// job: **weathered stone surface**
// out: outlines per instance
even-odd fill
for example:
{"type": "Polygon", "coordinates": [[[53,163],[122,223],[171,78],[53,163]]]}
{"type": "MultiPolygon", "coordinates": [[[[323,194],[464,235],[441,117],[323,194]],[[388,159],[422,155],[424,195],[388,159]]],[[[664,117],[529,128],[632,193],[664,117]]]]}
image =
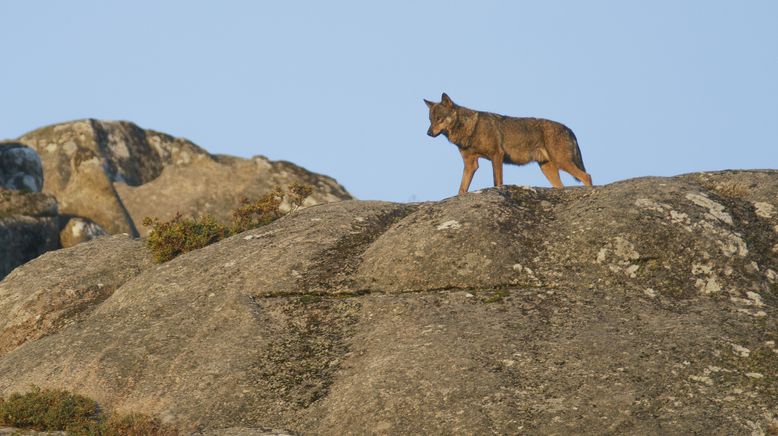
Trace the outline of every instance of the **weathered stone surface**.
{"type": "Polygon", "coordinates": [[[72,248],[45,253],[23,266],[14,270],[0,284],[0,356],[28,341],[39,338],[55,332],[86,317],[103,301],[128,280],[151,266],[151,258],[141,241],[121,235],[102,238],[98,243],[84,243],[72,248]]]}
{"type": "Polygon", "coordinates": [[[210,213],[223,220],[229,219],[229,211],[237,205],[242,197],[257,197],[277,184],[283,185],[298,182],[314,184],[314,193],[305,205],[310,205],[352,198],[334,179],[310,172],[288,162],[272,162],[263,157],[249,159],[212,155],[188,140],[141,128],[132,123],[123,121],[101,121],[89,119],[48,126],[23,135],[18,141],[31,145],[40,154],[46,176],[44,190],[57,196],[62,214],[88,218],[110,233],[147,234],[149,229],[137,228],[145,216],[154,216],[167,219],[178,213],[197,216],[210,213]]]}
{"type": "Polygon", "coordinates": [[[22,144],[10,142],[2,142],[0,145],[0,189],[4,189],[23,190],[33,192],[40,192],[43,186],[43,172],[40,159],[34,150],[22,144]]]}
{"type": "Polygon", "coordinates": [[[47,194],[32,192],[0,189],[0,279],[14,268],[32,259],[49,250],[56,249],[58,245],[59,222],[57,216],[57,204],[55,199],[47,194]]]}
{"type": "Polygon", "coordinates": [[[104,229],[92,221],[78,217],[74,217],[67,220],[67,222],[60,232],[60,244],[62,248],[67,248],[108,234],[104,229]]]}
{"type": "MultiPolygon", "coordinates": [[[[159,415],[166,421],[204,428],[278,428],[305,434],[712,434],[761,433],[776,425],[778,410],[778,213],[778,171],[741,171],[631,180],[600,187],[557,190],[505,187],[424,204],[346,201],[303,209],[266,227],[247,232],[138,273],[104,299],[94,299],[88,314],[35,340],[29,340],[0,357],[0,394],[25,389],[29,384],[70,389],[94,398],[106,407],[159,415]]],[[[109,249],[109,240],[101,238],[84,245],[96,250],[78,261],[88,266],[109,249]]],[[[37,275],[38,261],[19,268],[0,287],[19,292],[15,274],[37,275]]],[[[47,254],[51,263],[63,251],[47,254]]]]}
{"type": "Polygon", "coordinates": [[[538,284],[521,271],[515,270],[514,265],[532,266],[544,236],[538,228],[543,212],[530,206],[539,202],[536,195],[520,191],[497,191],[491,190],[467,196],[452,197],[437,203],[424,205],[382,234],[369,248],[365,254],[365,261],[360,267],[360,287],[390,292],[499,286],[519,283],[538,284]]]}

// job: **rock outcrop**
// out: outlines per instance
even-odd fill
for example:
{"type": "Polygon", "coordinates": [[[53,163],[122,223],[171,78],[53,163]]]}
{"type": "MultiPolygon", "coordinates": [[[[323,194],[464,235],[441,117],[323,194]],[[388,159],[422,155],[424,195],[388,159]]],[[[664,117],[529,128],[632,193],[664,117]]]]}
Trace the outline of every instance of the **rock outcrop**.
{"type": "Polygon", "coordinates": [[[93,397],[107,408],[158,415],[164,420],[209,431],[226,428],[281,428],[307,434],[726,434],[763,433],[778,426],[778,171],[740,171],[630,180],[600,187],[557,190],[510,187],[480,191],[432,203],[412,204],[348,201],[312,207],[160,265],[150,264],[140,242],[126,237],[103,238],[43,256],[17,269],[0,284],[0,319],[14,320],[0,326],[0,394],[23,390],[31,384],[68,389],[93,397]]]}
{"type": "Polygon", "coordinates": [[[131,122],[87,119],[49,126],[24,134],[19,141],[34,148],[41,157],[45,175],[44,191],[55,195],[59,202],[61,213],[89,219],[110,233],[146,234],[149,229],[137,228],[145,216],[154,216],[167,219],[178,213],[195,216],[210,214],[224,220],[229,219],[229,211],[244,197],[258,197],[277,184],[284,185],[296,182],[311,183],[315,190],[306,205],[310,205],[352,198],[334,179],[310,172],[291,163],[270,161],[260,156],[249,159],[212,155],[188,140],[141,128],[131,122]]]}
{"type": "Polygon", "coordinates": [[[0,279],[14,268],[49,250],[58,248],[58,206],[55,198],[50,195],[40,193],[44,182],[41,161],[34,150],[22,144],[4,141],[0,146],[0,279]]]}
{"type": "Polygon", "coordinates": [[[4,189],[0,189],[0,279],[14,268],[30,260],[47,251],[58,248],[59,230],[59,223],[56,200],[50,195],[38,192],[4,189]]]}
{"type": "Polygon", "coordinates": [[[30,148],[22,144],[10,142],[0,142],[0,189],[17,190],[21,190],[31,192],[40,192],[43,186],[43,172],[41,162],[36,152],[30,148]]]}
{"type": "MultiPolygon", "coordinates": [[[[114,150],[104,140],[106,134],[100,127],[99,122],[92,120],[83,120],[74,122],[49,126],[31,132],[20,137],[19,141],[30,146],[36,150],[42,160],[45,178],[43,191],[56,196],[62,214],[89,218],[111,233],[127,233],[135,236],[138,232],[135,225],[114,189],[113,180],[121,180],[122,173],[116,166],[122,160],[112,158],[114,150]]],[[[125,152],[129,157],[129,149],[125,152]]]]}

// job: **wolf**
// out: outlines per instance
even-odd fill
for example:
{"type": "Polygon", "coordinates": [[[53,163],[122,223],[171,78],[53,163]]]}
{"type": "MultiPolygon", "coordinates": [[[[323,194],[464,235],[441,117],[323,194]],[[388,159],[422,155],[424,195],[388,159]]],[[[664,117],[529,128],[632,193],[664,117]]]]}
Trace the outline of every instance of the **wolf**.
{"type": "Polygon", "coordinates": [[[592,179],[585,169],[577,140],[571,129],[558,122],[539,118],[520,118],[473,110],[454,103],[447,94],[443,93],[439,104],[423,99],[429,110],[430,126],[426,134],[434,138],[442,133],[447,139],[458,147],[464,162],[464,170],[458,194],[467,192],[475,172],[478,168],[478,158],[485,158],[492,162],[494,186],[502,186],[503,182],[502,172],[504,163],[523,165],[533,161],[538,163],[544,175],[555,188],[563,187],[559,174],[560,169],[567,172],[587,186],[592,186],[592,179]]]}

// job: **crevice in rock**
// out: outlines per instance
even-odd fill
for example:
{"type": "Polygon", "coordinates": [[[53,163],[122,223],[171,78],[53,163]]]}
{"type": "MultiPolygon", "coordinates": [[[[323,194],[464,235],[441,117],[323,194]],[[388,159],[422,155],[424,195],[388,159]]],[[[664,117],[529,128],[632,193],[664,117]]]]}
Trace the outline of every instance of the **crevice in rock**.
{"type": "Polygon", "coordinates": [[[368,288],[363,288],[355,290],[339,290],[331,291],[316,290],[308,292],[290,292],[286,291],[261,293],[255,295],[255,302],[259,300],[274,299],[291,299],[296,298],[304,300],[337,299],[343,299],[354,298],[371,295],[385,295],[389,296],[447,292],[480,292],[492,293],[510,290],[552,290],[559,289],[559,286],[547,284],[540,284],[535,286],[520,284],[521,285],[505,283],[507,284],[477,287],[471,286],[463,287],[451,286],[411,289],[396,291],[386,291],[378,289],[368,288]]]}
{"type": "Polygon", "coordinates": [[[121,156],[111,149],[109,134],[104,124],[98,120],[88,119],[94,132],[94,140],[107,165],[106,172],[112,182],[120,181],[130,186],[138,186],[149,182],[155,179],[162,173],[163,167],[161,158],[158,153],[149,143],[145,130],[132,123],[124,122],[117,122],[109,124],[113,130],[127,136],[127,140],[122,144],[126,149],[127,156],[121,156]]]}
{"type": "MultiPolygon", "coordinates": [[[[107,140],[105,131],[102,128],[97,120],[93,119],[89,119],[90,124],[95,132],[95,136],[94,140],[103,156],[104,161],[109,165],[113,165],[115,167],[106,169],[114,172],[114,174],[106,174],[110,181],[114,180],[117,170],[114,163],[108,158],[109,154],[107,150],[107,140]]],[[[111,192],[115,199],[129,227],[131,237],[139,237],[140,235],[134,222],[128,210],[124,204],[113,183],[109,183],[111,192]]]]}
{"type": "Polygon", "coordinates": [[[316,256],[317,262],[304,272],[299,281],[301,288],[312,292],[331,293],[331,290],[341,288],[345,290],[353,289],[354,275],[362,261],[362,255],[372,243],[390,228],[394,224],[418,209],[416,205],[403,205],[380,215],[353,222],[350,232],[336,241],[333,245],[325,249],[316,256]]]}

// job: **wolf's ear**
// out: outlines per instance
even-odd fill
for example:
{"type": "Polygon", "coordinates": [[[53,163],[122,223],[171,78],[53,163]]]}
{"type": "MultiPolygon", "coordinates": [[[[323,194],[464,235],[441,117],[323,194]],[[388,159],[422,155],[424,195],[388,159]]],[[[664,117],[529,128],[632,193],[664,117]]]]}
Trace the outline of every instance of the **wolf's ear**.
{"type": "Polygon", "coordinates": [[[443,93],[441,97],[441,103],[447,106],[453,106],[454,103],[446,93],[443,93]]]}
{"type": "Polygon", "coordinates": [[[436,104],[432,102],[425,99],[424,100],[424,101],[427,106],[427,107],[431,109],[431,108],[436,104]]]}

